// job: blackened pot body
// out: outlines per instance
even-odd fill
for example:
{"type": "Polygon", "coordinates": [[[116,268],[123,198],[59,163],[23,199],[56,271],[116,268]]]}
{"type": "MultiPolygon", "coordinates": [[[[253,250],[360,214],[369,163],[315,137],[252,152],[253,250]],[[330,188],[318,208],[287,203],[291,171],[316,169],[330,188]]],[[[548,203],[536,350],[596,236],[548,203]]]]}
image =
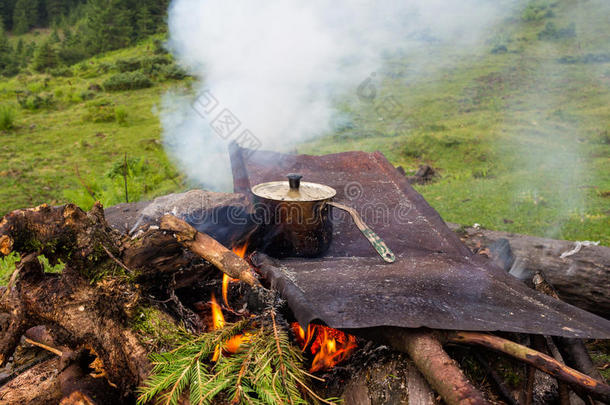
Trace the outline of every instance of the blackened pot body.
{"type": "Polygon", "coordinates": [[[260,225],[259,237],[261,241],[261,250],[274,257],[318,257],[324,254],[328,249],[332,240],[332,223],[329,218],[331,206],[326,203],[330,200],[312,201],[279,201],[255,196],[255,219],[260,225]]]}

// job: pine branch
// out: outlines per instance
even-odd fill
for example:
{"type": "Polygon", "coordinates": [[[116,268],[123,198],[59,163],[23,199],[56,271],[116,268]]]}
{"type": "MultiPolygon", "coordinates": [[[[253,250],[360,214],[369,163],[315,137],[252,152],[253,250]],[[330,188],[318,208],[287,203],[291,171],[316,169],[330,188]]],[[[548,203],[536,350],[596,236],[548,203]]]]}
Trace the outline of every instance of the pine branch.
{"type": "Polygon", "coordinates": [[[227,324],[221,329],[196,336],[187,336],[181,339],[177,347],[167,353],[151,354],[150,358],[153,364],[153,369],[148,379],[139,390],[138,404],[142,405],[156,399],[167,405],[175,405],[188,389],[190,403],[194,405],[209,405],[220,393],[225,398],[230,398],[233,404],[280,404],[303,405],[308,404],[306,397],[328,404],[335,403],[318,397],[307,385],[310,376],[304,369],[302,356],[300,350],[291,344],[286,330],[276,322],[275,313],[272,309],[267,315],[271,318],[248,319],[232,324],[227,324]],[[225,348],[227,341],[235,336],[248,332],[249,338],[242,343],[237,353],[223,353],[224,349],[219,349],[219,356],[214,363],[210,360],[216,347],[225,348]],[[255,322],[260,326],[256,329],[251,329],[255,322]]]}

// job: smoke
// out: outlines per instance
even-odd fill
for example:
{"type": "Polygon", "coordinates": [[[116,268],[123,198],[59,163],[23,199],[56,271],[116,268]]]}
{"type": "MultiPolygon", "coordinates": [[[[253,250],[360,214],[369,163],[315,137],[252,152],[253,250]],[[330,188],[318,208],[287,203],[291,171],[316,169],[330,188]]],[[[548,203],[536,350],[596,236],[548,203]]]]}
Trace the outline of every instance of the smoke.
{"type": "Polygon", "coordinates": [[[503,9],[494,0],[467,0],[459,2],[444,0],[383,1],[341,0],[268,0],[263,2],[210,0],[173,0],[169,12],[169,47],[178,61],[197,79],[192,94],[169,93],[164,96],[161,111],[164,142],[169,153],[192,181],[199,185],[218,190],[229,190],[232,183],[226,144],[235,140],[247,146],[272,150],[284,150],[304,141],[331,132],[331,121],[341,115],[336,106],[347,97],[354,97],[360,84],[383,65],[384,55],[398,51],[408,59],[411,71],[430,74],[432,67],[444,63],[442,53],[434,54],[433,47],[440,45],[454,49],[466,50],[483,40],[487,31],[503,14],[503,9]]]}

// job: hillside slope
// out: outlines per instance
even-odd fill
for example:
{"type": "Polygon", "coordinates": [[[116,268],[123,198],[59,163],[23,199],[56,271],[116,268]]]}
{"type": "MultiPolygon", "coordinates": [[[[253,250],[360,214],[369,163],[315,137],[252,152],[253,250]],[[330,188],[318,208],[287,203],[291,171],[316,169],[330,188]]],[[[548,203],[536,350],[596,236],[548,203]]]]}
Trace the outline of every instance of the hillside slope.
{"type": "Polygon", "coordinates": [[[355,98],[344,107],[351,121],[340,124],[338,133],[305,145],[299,151],[325,153],[356,149],[382,151],[395,163],[412,172],[421,164],[429,164],[438,170],[441,180],[417,188],[447,221],[471,225],[476,222],[488,228],[563,239],[598,240],[610,245],[610,27],[607,23],[609,6],[600,0],[574,3],[567,1],[529,1],[530,7],[520,8],[468,55],[453,56],[453,50],[422,42],[422,52],[440,68],[423,72],[411,68],[414,62],[398,57],[388,58],[385,76],[380,81],[378,95],[374,103],[364,103],[355,98]],[[395,97],[402,109],[399,118],[387,119],[379,112],[391,107],[382,103],[389,96],[395,97]]]}

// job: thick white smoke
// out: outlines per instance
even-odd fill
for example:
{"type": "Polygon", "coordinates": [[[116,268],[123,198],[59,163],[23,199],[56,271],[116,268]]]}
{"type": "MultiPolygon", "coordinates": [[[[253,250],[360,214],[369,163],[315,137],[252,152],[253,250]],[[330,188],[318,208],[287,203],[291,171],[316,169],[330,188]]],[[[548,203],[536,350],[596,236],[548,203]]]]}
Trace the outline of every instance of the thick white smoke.
{"type": "Polygon", "coordinates": [[[198,79],[192,95],[168,94],[164,97],[161,114],[165,145],[182,170],[196,183],[214,189],[230,189],[231,183],[227,146],[230,141],[237,140],[249,146],[280,150],[329,132],[330,119],[337,115],[335,107],[342,97],[354,95],[359,84],[382,65],[382,56],[389,51],[400,50],[409,60],[412,70],[427,70],[443,57],[425,51],[430,38],[439,43],[461,49],[478,42],[502,14],[495,0],[468,0],[457,2],[449,0],[376,1],[340,0],[267,0],[258,2],[238,0],[173,0],[169,13],[169,47],[179,62],[198,79]]]}

